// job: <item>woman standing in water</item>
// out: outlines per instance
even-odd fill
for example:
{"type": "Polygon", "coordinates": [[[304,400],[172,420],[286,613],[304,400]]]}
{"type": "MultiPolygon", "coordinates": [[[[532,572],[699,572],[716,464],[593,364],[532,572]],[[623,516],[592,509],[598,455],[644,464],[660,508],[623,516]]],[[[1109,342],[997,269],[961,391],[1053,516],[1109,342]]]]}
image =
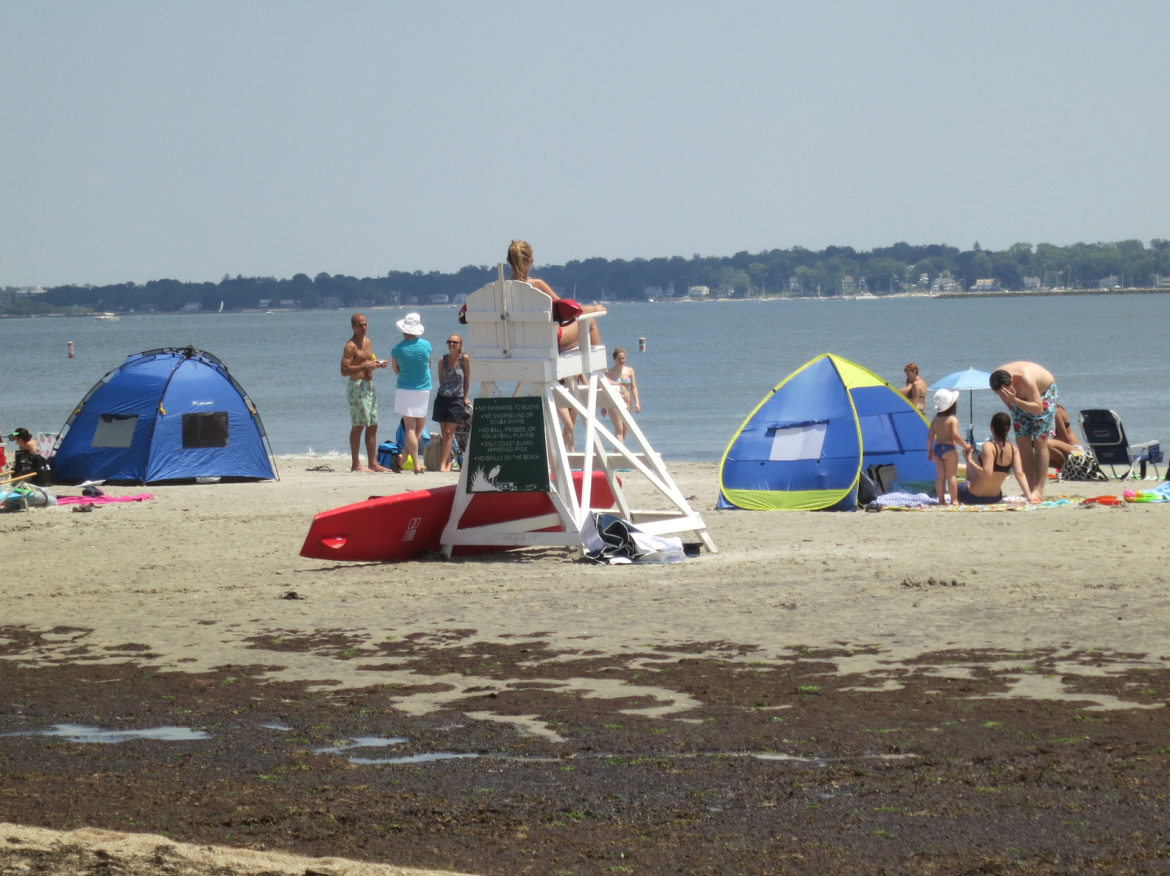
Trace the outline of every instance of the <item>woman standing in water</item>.
{"type": "MultiPolygon", "coordinates": [[[[640,400],[636,382],[636,377],[634,369],[626,365],[627,354],[622,347],[615,347],[612,354],[615,365],[605,372],[605,377],[617,387],[618,391],[628,410],[632,410],[636,413],[640,413],[640,400]]],[[[625,422],[619,417],[613,417],[614,433],[620,442],[625,444],[626,427],[625,422]]]]}

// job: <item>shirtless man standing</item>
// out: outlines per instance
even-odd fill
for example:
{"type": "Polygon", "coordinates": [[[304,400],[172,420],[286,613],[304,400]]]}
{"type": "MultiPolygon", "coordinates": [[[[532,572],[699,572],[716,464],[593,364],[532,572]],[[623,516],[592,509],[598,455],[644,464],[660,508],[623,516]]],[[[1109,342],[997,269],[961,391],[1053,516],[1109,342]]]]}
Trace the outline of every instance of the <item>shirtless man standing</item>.
{"type": "Polygon", "coordinates": [[[351,417],[350,447],[352,460],[351,471],[387,472],[391,470],[377,464],[377,415],[376,396],[372,380],[374,369],[387,367],[388,361],[378,361],[371,350],[371,342],[367,335],[367,320],[363,314],[357,313],[351,317],[352,336],[345,346],[341,362],[341,375],[348,378],[347,395],[351,417]],[[360,441],[363,428],[365,429],[365,443],[369,469],[363,468],[360,462],[360,441]]]}
{"type": "Polygon", "coordinates": [[[1046,480],[1049,458],[1049,439],[1054,438],[1058,389],[1053,375],[1040,365],[1024,360],[1003,365],[991,374],[989,384],[1009,409],[1025,474],[1032,489],[1030,498],[1037,502],[1041,501],[1046,480]]]}

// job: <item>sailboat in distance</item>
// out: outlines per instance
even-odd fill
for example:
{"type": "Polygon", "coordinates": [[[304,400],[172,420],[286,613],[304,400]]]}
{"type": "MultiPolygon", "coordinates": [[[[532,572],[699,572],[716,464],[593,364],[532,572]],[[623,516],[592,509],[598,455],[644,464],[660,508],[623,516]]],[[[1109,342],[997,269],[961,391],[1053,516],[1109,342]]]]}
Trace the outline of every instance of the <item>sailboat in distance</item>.
{"type": "Polygon", "coordinates": [[[223,312],[224,304],[224,303],[221,299],[221,301],[218,312],[221,313],[223,312]]]}

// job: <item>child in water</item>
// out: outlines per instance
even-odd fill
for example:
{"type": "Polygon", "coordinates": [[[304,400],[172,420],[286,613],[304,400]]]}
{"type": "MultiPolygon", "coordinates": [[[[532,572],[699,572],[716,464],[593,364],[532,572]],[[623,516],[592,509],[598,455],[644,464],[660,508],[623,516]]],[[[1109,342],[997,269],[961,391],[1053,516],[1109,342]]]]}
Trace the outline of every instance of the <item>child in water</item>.
{"type": "Polygon", "coordinates": [[[946,494],[950,495],[952,504],[958,505],[958,485],[957,480],[958,456],[957,447],[962,447],[965,453],[970,454],[972,449],[962,438],[958,419],[955,413],[960,394],[957,390],[941,389],[935,393],[934,401],[937,413],[930,425],[927,438],[927,458],[935,463],[936,471],[936,492],[940,506],[946,504],[946,494]]]}

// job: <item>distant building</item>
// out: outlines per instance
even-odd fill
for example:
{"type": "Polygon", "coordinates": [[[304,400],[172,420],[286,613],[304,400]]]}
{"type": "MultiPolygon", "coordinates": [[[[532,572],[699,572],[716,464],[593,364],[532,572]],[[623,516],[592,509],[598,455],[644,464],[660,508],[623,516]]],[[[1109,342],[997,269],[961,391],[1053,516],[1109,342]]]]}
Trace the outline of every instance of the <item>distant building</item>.
{"type": "Polygon", "coordinates": [[[654,285],[656,286],[648,286],[643,288],[643,296],[648,299],[663,297],[663,288],[660,286],[654,285]]]}
{"type": "Polygon", "coordinates": [[[1098,287],[1104,289],[1109,289],[1120,288],[1121,283],[1120,278],[1114,275],[1111,275],[1098,281],[1098,287]]]}
{"type": "Polygon", "coordinates": [[[1155,274],[1154,279],[1154,288],[1170,288],[1170,277],[1163,277],[1155,274]]]}
{"type": "Polygon", "coordinates": [[[7,306],[13,304],[13,292],[5,289],[6,290],[0,290],[0,306],[7,306]]]}
{"type": "Polygon", "coordinates": [[[858,281],[850,275],[844,275],[841,280],[841,286],[843,294],[846,294],[857,291],[859,287],[858,281]]]}
{"type": "Polygon", "coordinates": [[[431,304],[436,305],[449,304],[449,297],[447,294],[437,293],[429,296],[429,300],[431,304]]]}
{"type": "Polygon", "coordinates": [[[320,300],[319,308],[324,309],[337,309],[342,307],[343,303],[339,297],[335,296],[326,296],[320,300]]]}
{"type": "Polygon", "coordinates": [[[997,291],[1001,288],[995,279],[977,279],[970,290],[976,292],[997,291]]]}
{"type": "Polygon", "coordinates": [[[267,298],[263,298],[258,301],[258,306],[262,308],[266,308],[270,307],[272,303],[272,299],[267,298]]]}
{"type": "Polygon", "coordinates": [[[295,308],[299,306],[299,301],[294,299],[281,299],[278,306],[285,308],[295,308]]]}
{"type": "Polygon", "coordinates": [[[803,294],[804,291],[802,282],[797,276],[790,276],[788,283],[788,289],[790,293],[803,294]]]}
{"type": "Polygon", "coordinates": [[[1043,284],[1041,278],[1037,277],[1025,277],[1023,280],[1024,289],[1027,291],[1035,291],[1041,289],[1043,284]]]}
{"type": "Polygon", "coordinates": [[[925,273],[921,273],[919,277],[917,285],[924,287],[930,286],[930,281],[929,274],[925,273]]]}
{"type": "Polygon", "coordinates": [[[940,293],[955,292],[960,291],[960,284],[952,278],[950,274],[945,272],[936,278],[931,288],[931,292],[940,293]]]}
{"type": "Polygon", "coordinates": [[[17,287],[13,292],[13,296],[14,300],[25,300],[33,296],[44,294],[46,290],[38,285],[37,286],[17,287]]]}
{"type": "Polygon", "coordinates": [[[186,303],[180,308],[180,312],[197,312],[202,310],[202,306],[200,302],[196,301],[186,303]]]}
{"type": "Polygon", "coordinates": [[[707,297],[710,295],[710,291],[709,287],[702,285],[688,287],[688,296],[693,298],[698,297],[707,297]]]}

